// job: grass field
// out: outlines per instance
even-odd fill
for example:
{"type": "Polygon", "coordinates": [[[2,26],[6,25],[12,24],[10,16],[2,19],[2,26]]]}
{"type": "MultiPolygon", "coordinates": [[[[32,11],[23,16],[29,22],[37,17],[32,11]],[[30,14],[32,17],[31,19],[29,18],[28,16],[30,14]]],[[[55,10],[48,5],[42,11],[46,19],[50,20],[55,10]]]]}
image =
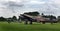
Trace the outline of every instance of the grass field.
{"type": "Polygon", "coordinates": [[[45,24],[35,23],[31,25],[27,24],[29,25],[26,25],[22,23],[13,23],[9,24],[6,22],[0,22],[0,31],[60,31],[60,24],[59,23],[55,24],[45,24]]]}

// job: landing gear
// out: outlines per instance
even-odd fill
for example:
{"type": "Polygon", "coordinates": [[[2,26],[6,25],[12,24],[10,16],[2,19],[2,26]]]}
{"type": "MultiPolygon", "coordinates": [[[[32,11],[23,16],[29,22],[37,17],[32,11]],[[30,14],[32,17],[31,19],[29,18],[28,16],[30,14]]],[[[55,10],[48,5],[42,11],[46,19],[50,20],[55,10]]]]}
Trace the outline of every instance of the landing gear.
{"type": "Polygon", "coordinates": [[[30,21],[30,24],[32,24],[32,21],[30,21]]]}
{"type": "Polygon", "coordinates": [[[25,21],[25,24],[28,24],[28,21],[25,21]]]}
{"type": "Polygon", "coordinates": [[[45,22],[42,22],[42,24],[45,24],[45,22]]]}

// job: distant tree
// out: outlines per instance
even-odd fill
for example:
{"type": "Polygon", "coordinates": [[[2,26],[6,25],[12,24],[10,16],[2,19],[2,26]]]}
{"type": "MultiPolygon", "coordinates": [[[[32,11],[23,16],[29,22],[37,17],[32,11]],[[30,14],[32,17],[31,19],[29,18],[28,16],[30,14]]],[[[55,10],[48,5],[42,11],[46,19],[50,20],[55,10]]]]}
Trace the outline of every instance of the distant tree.
{"type": "Polygon", "coordinates": [[[43,16],[44,16],[44,13],[40,14],[43,16]]]}
{"type": "Polygon", "coordinates": [[[58,16],[58,20],[60,23],[60,16],[58,16]]]}
{"type": "Polygon", "coordinates": [[[35,16],[39,15],[39,12],[35,11],[37,12],[33,12],[23,13],[25,14],[33,16],[35,16]]]}
{"type": "Polygon", "coordinates": [[[0,21],[6,21],[6,18],[2,17],[0,17],[0,21]]]}
{"type": "Polygon", "coordinates": [[[52,15],[50,16],[49,16],[51,20],[54,19],[56,19],[56,17],[52,15]]]}
{"type": "Polygon", "coordinates": [[[13,21],[17,21],[17,17],[15,16],[12,17],[13,21]]]}
{"type": "Polygon", "coordinates": [[[58,19],[60,19],[60,16],[58,16],[58,19]]]}
{"type": "Polygon", "coordinates": [[[56,19],[56,16],[50,15],[44,15],[43,17],[52,19],[56,19]]]}
{"type": "Polygon", "coordinates": [[[7,18],[7,21],[9,24],[13,21],[12,18],[8,17],[10,18],[7,18]]]}

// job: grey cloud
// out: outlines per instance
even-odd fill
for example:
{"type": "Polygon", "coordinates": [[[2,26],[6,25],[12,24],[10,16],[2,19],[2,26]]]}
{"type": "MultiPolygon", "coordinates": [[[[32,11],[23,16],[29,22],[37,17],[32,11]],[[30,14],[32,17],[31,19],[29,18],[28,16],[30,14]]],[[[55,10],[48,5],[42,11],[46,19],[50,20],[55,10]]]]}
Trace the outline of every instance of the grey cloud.
{"type": "MultiPolygon", "coordinates": [[[[39,11],[40,13],[45,13],[45,14],[53,14],[53,15],[58,15],[60,13],[60,5],[58,5],[54,3],[51,0],[34,0],[34,1],[42,1],[42,2],[47,2],[45,4],[32,4],[28,2],[33,1],[33,0],[23,1],[22,3],[17,3],[17,2],[9,1],[9,2],[3,2],[3,3],[1,3],[2,5],[6,7],[1,7],[1,8],[5,8],[7,9],[18,16],[17,14],[24,13],[24,12],[30,12],[30,11],[39,11]],[[48,3],[48,2],[52,2],[52,3],[48,3]],[[17,13],[17,12],[19,12],[17,13]]],[[[10,13],[9,14],[10,14],[10,13]]]]}
{"type": "Polygon", "coordinates": [[[25,5],[23,4],[11,1],[8,2],[4,2],[2,5],[6,6],[7,8],[8,9],[13,11],[13,13],[17,13],[15,11],[23,7],[25,5]]]}

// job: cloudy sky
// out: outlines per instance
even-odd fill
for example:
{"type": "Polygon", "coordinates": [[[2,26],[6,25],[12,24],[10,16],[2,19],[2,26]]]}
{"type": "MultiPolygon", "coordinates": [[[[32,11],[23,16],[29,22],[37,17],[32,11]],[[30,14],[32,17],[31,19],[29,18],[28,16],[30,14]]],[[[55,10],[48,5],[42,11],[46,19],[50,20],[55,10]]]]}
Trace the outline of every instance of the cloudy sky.
{"type": "Polygon", "coordinates": [[[12,17],[13,15],[18,16],[22,13],[26,12],[30,12],[37,11],[40,13],[43,13],[49,15],[49,14],[52,15],[59,16],[60,14],[60,0],[0,0],[0,16],[7,17],[12,17]]]}

